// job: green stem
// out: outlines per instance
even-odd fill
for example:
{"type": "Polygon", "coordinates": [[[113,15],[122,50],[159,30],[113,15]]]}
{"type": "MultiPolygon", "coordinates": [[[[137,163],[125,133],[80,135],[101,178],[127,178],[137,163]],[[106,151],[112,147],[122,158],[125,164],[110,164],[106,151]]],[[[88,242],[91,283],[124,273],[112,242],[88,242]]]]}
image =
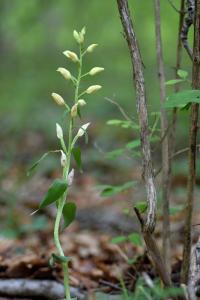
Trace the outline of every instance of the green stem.
{"type": "MultiPolygon", "coordinates": [[[[67,190],[59,200],[58,203],[57,213],[54,228],[54,239],[57,250],[60,256],[64,256],[64,252],[61,245],[59,237],[59,231],[62,214],[66,199],[67,195],[67,190]]],[[[70,117],[69,127],[68,144],[68,148],[67,150],[65,145],[64,140],[61,141],[62,147],[65,152],[67,155],[67,160],[66,165],[63,170],[63,179],[67,180],[68,174],[69,174],[71,159],[72,143],[73,123],[73,119],[74,118],[70,117]]],[[[63,261],[62,265],[64,276],[64,280],[65,296],[66,300],[71,300],[70,293],[69,278],[68,263],[63,261]]],[[[78,77],[76,81],[76,86],[75,91],[74,102],[76,103],[78,100],[79,87],[81,78],[82,66],[82,50],[80,45],[80,57],[79,64],[78,77]]]]}

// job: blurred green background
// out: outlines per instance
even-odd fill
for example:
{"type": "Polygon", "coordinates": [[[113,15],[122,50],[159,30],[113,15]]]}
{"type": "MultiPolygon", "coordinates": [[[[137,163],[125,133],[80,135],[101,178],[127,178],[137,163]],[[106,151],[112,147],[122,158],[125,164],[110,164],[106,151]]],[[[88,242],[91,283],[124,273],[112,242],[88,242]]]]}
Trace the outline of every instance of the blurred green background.
{"type": "MultiPolygon", "coordinates": [[[[98,43],[99,47],[90,55],[85,58],[85,71],[94,66],[100,66],[105,68],[105,72],[84,82],[86,87],[90,84],[101,84],[104,88],[95,95],[88,96],[88,107],[84,114],[84,120],[92,119],[97,139],[104,141],[109,141],[111,136],[116,136],[120,134],[112,128],[105,126],[106,119],[121,118],[118,109],[106,101],[104,97],[109,97],[119,102],[132,117],[136,117],[134,90],[132,84],[132,75],[129,55],[126,43],[123,37],[121,25],[115,0],[61,0],[57,1],[49,0],[1,0],[0,5],[1,26],[0,31],[1,44],[0,84],[1,97],[0,104],[0,131],[1,137],[8,137],[14,144],[25,133],[39,131],[50,141],[55,139],[55,122],[60,120],[60,110],[53,102],[50,95],[53,91],[61,94],[68,102],[72,97],[72,86],[65,81],[56,71],[57,67],[62,66],[75,72],[75,65],[67,60],[61,52],[67,49],[76,50],[76,46],[72,35],[73,28],[79,30],[85,25],[87,29],[86,44],[98,43]]],[[[145,68],[145,74],[149,111],[158,111],[160,107],[156,67],[155,46],[153,1],[149,0],[131,0],[130,3],[145,68]]],[[[172,8],[167,0],[162,0],[161,4],[163,41],[165,61],[166,79],[174,78],[174,72],[178,25],[178,13],[172,8]]],[[[178,141],[183,145],[187,144],[187,112],[181,112],[179,120],[179,128],[178,141]]],[[[191,72],[191,64],[184,51],[182,68],[191,72]]],[[[179,0],[173,0],[174,4],[179,7],[179,0]]],[[[120,136],[123,140],[123,131],[120,136]]]]}

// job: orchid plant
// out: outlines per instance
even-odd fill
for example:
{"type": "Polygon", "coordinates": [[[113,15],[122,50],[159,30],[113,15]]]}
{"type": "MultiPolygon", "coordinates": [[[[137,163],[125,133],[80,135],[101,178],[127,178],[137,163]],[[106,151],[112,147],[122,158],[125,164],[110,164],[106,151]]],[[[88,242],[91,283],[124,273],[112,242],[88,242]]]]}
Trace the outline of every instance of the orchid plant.
{"type": "MultiPolygon", "coordinates": [[[[74,38],[78,45],[79,50],[79,54],[68,50],[64,51],[63,53],[66,57],[77,65],[78,72],[76,77],[72,75],[70,71],[60,66],[57,70],[67,81],[71,81],[74,87],[74,99],[73,103],[66,102],[62,96],[57,93],[53,92],[52,97],[56,104],[60,106],[64,109],[66,118],[68,123],[68,131],[66,135],[61,127],[57,122],[56,129],[57,137],[60,143],[61,149],[49,152],[60,152],[60,159],[62,171],[62,178],[54,180],[41,203],[39,208],[42,209],[55,202],[57,211],[54,228],[54,238],[57,254],[53,253],[51,259],[51,263],[57,262],[62,264],[64,276],[65,300],[71,300],[70,291],[68,266],[70,258],[65,255],[59,238],[62,218],[63,217],[64,228],[70,225],[75,218],[76,214],[76,206],[74,202],[68,201],[68,188],[72,185],[74,176],[74,169],[71,169],[71,158],[73,156],[79,168],[81,168],[81,154],[80,150],[76,145],[81,137],[85,135],[90,123],[83,124],[77,131],[75,124],[77,118],[80,117],[81,108],[87,104],[83,96],[94,93],[101,89],[101,85],[92,85],[82,91],[80,89],[80,84],[82,79],[87,76],[93,76],[103,71],[105,69],[100,67],[95,67],[86,73],[82,74],[83,59],[86,55],[92,52],[98,45],[93,43],[86,48],[84,48],[84,39],[86,31],[85,27],[78,33],[75,29],[73,33],[74,38]],[[67,136],[67,141],[65,140],[65,136],[67,136]]],[[[42,158],[33,165],[32,169],[36,167],[38,164],[48,153],[44,154],[42,158]]]]}

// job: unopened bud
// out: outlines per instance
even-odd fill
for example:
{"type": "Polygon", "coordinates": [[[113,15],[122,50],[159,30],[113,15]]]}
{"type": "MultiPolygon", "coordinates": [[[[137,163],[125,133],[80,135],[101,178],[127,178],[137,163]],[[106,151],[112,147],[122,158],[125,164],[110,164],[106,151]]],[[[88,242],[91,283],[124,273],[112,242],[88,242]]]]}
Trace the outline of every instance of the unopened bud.
{"type": "Polygon", "coordinates": [[[74,176],[74,169],[72,169],[68,175],[67,180],[68,185],[71,186],[73,182],[74,176]]]}
{"type": "Polygon", "coordinates": [[[89,53],[93,52],[93,50],[99,45],[97,44],[91,44],[91,46],[90,44],[86,50],[86,52],[90,52],[89,53]]]}
{"type": "Polygon", "coordinates": [[[64,152],[61,150],[61,157],[60,162],[61,160],[61,165],[63,168],[66,164],[67,158],[64,152]]]}
{"type": "Polygon", "coordinates": [[[80,40],[80,35],[75,29],[73,32],[73,36],[74,38],[77,42],[78,43],[80,44],[81,43],[80,40]]]}
{"type": "Polygon", "coordinates": [[[98,85],[93,85],[89,87],[88,88],[86,91],[87,94],[90,94],[95,92],[102,88],[102,86],[98,85]]]}
{"type": "Polygon", "coordinates": [[[85,100],[83,99],[79,99],[77,103],[79,104],[77,105],[83,106],[87,105],[86,104],[85,100]]]}
{"type": "Polygon", "coordinates": [[[103,69],[105,68],[99,67],[95,67],[93,68],[89,71],[89,75],[91,75],[92,76],[97,74],[105,70],[103,69]]]}
{"type": "Polygon", "coordinates": [[[67,50],[68,51],[64,51],[63,53],[66,57],[70,59],[74,62],[80,61],[79,60],[77,54],[71,51],[67,50]]]}
{"type": "Polygon", "coordinates": [[[78,131],[77,136],[80,137],[84,135],[87,129],[90,124],[91,123],[87,123],[83,125],[82,125],[80,129],[78,131]]]}
{"type": "Polygon", "coordinates": [[[70,72],[66,69],[62,67],[60,67],[56,70],[61,73],[65,79],[70,80],[72,77],[70,72]]]}
{"type": "Polygon", "coordinates": [[[73,118],[77,116],[77,111],[78,105],[76,104],[72,106],[74,107],[71,108],[71,117],[73,117],[73,118]]]}
{"type": "Polygon", "coordinates": [[[56,131],[58,139],[63,139],[63,131],[61,127],[57,122],[56,125],[56,131]]]}
{"type": "Polygon", "coordinates": [[[56,93],[52,93],[51,95],[54,100],[57,104],[61,106],[65,104],[65,102],[63,98],[58,94],[56,93]]]}

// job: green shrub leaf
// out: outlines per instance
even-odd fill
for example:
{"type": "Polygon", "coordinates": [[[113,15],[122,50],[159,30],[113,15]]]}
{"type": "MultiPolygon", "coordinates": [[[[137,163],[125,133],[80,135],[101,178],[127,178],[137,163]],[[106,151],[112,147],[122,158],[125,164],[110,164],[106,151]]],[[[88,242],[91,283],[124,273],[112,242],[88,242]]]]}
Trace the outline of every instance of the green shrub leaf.
{"type": "Polygon", "coordinates": [[[63,195],[67,188],[67,184],[66,180],[62,179],[56,179],[52,184],[47,192],[40,205],[39,208],[42,209],[49,205],[53,203],[57,200],[63,195]]]}
{"type": "Polygon", "coordinates": [[[178,83],[185,82],[185,80],[183,79],[174,79],[170,80],[166,82],[165,81],[165,85],[174,85],[178,83]]]}
{"type": "Polygon", "coordinates": [[[143,244],[140,234],[136,233],[133,233],[128,236],[128,241],[129,241],[133,244],[138,246],[142,246],[143,244]]]}
{"type": "Polygon", "coordinates": [[[117,244],[122,243],[126,241],[127,241],[127,237],[125,236],[119,236],[112,238],[111,243],[113,244],[117,244]]]}
{"type": "Polygon", "coordinates": [[[188,72],[184,70],[179,69],[177,72],[178,76],[183,79],[186,79],[188,76],[188,72]]]}
{"type": "Polygon", "coordinates": [[[167,97],[167,101],[164,103],[164,107],[167,108],[172,108],[176,107],[181,108],[185,107],[187,104],[192,103],[200,103],[200,90],[185,90],[180,92],[172,94],[171,95],[167,97]]]}
{"type": "Polygon", "coordinates": [[[135,182],[132,181],[128,182],[127,182],[121,185],[116,186],[112,185],[103,185],[98,187],[103,189],[101,193],[101,196],[105,197],[109,197],[117,194],[121,192],[123,192],[129,189],[134,186],[135,182]]]}
{"type": "Polygon", "coordinates": [[[146,212],[148,205],[146,201],[139,201],[141,202],[137,202],[134,206],[134,208],[136,208],[141,214],[146,212]]]}

